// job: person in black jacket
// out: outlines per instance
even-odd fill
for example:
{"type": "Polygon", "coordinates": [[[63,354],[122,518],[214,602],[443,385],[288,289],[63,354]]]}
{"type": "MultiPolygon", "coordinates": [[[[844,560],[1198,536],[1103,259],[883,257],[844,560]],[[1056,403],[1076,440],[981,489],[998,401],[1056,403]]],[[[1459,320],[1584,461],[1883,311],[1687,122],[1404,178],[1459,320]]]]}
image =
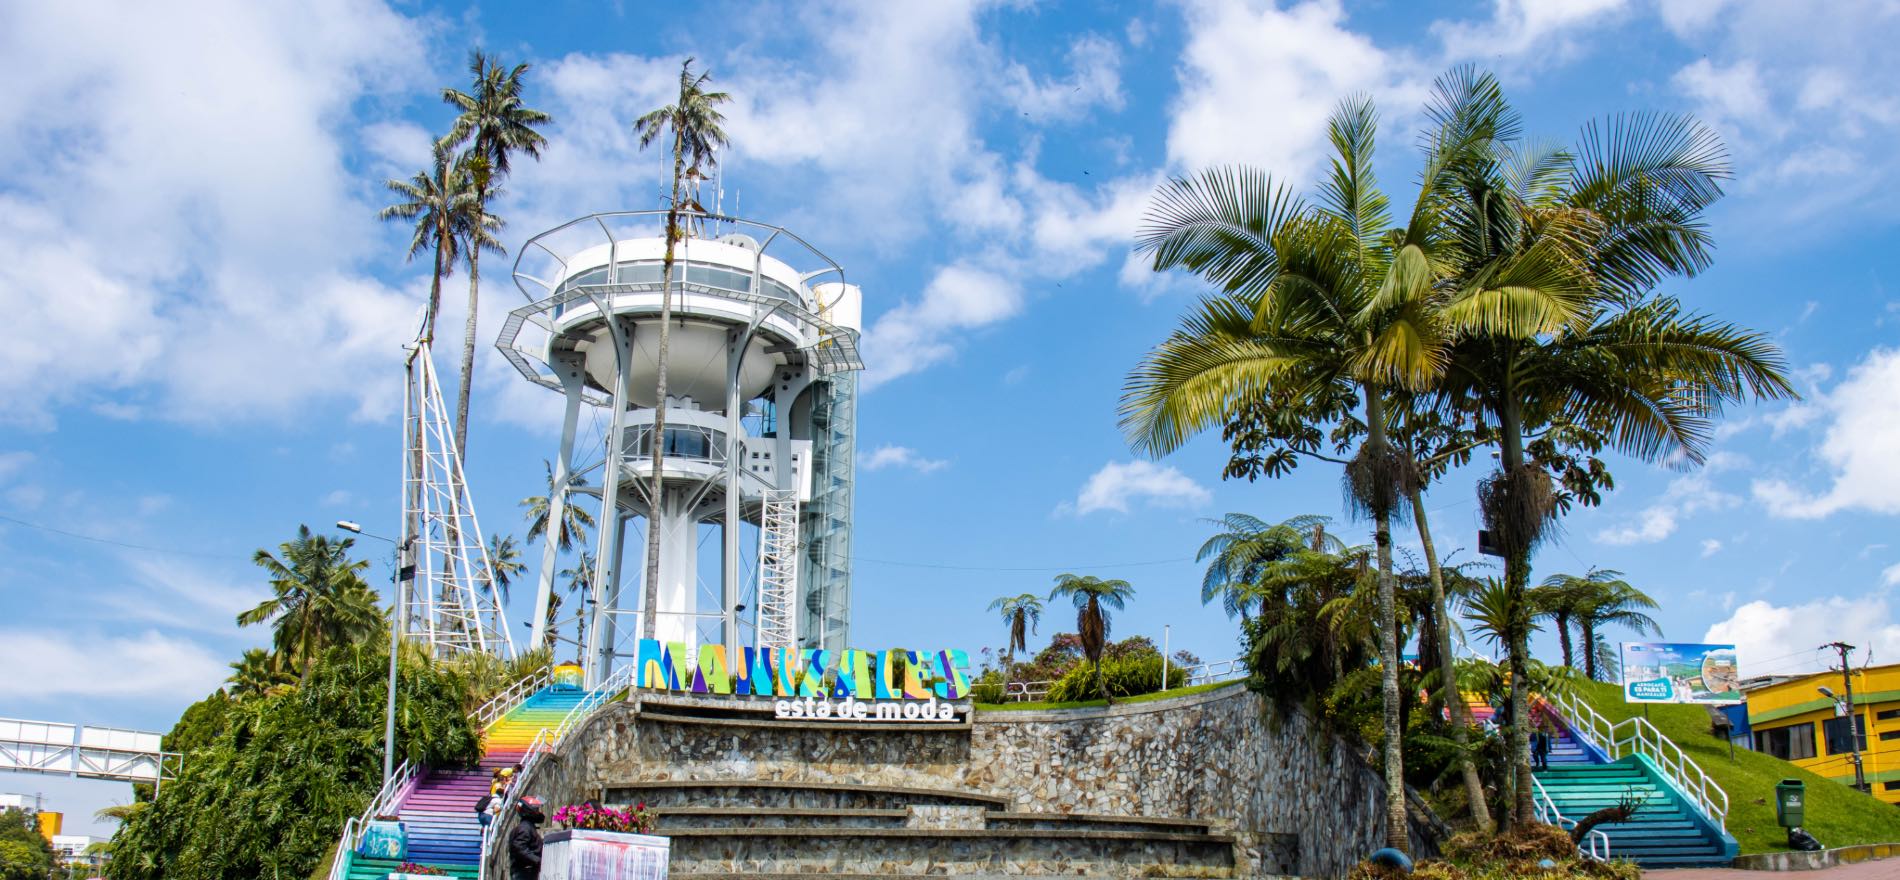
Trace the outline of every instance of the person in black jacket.
{"type": "Polygon", "coordinates": [[[512,880],[536,880],[540,873],[542,846],[542,836],[538,827],[545,819],[540,799],[531,797],[521,798],[518,810],[518,821],[509,834],[508,849],[512,880]]]}

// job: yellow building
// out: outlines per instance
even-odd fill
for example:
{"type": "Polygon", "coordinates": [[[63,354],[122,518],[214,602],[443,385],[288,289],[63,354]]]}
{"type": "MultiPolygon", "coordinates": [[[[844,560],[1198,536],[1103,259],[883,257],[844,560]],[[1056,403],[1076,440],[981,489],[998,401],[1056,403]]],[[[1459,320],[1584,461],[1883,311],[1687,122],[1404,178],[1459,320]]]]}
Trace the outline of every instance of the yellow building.
{"type": "Polygon", "coordinates": [[[1805,769],[1850,786],[1854,784],[1853,750],[1857,733],[1864,774],[1874,797],[1900,805],[1900,664],[1857,670],[1853,674],[1854,718],[1837,717],[1837,698],[1844,696],[1844,679],[1837,671],[1789,678],[1746,690],[1747,712],[1755,750],[1791,761],[1805,769]]]}

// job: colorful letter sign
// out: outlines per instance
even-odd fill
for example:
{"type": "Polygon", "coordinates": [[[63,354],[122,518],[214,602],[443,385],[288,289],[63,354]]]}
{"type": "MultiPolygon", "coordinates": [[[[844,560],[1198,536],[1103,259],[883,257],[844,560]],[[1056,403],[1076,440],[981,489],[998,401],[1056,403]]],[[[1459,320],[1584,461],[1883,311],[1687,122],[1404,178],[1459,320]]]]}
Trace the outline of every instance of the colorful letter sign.
{"type": "Polygon", "coordinates": [[[1622,643],[1622,678],[1627,703],[1689,703],[1728,705],[1743,702],[1735,645],[1675,643],[1622,643]]]}
{"type": "Polygon", "coordinates": [[[877,652],[849,649],[834,653],[823,649],[763,649],[747,647],[734,652],[721,645],[703,645],[694,654],[685,643],[642,639],[636,653],[635,686],[645,689],[702,694],[780,697],[781,717],[851,719],[854,706],[862,706],[855,717],[876,720],[937,720],[948,717],[949,703],[968,697],[970,689],[968,653],[956,649],[928,652],[894,649],[877,652]],[[906,713],[900,704],[880,713],[877,701],[915,701],[929,704],[906,713]],[[843,701],[842,712],[818,714],[825,701],[843,701]]]}

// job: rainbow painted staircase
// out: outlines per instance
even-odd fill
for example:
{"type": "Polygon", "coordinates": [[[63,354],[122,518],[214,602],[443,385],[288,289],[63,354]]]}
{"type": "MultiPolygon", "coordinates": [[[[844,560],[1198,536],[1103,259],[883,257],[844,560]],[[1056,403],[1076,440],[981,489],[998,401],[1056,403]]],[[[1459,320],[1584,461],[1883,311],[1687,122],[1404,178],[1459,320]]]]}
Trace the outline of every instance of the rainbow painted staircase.
{"type": "MultiPolygon", "coordinates": [[[[439,867],[460,878],[478,878],[483,836],[473,807],[488,790],[493,769],[524,764],[537,735],[554,730],[589,697],[588,691],[544,685],[493,721],[485,731],[483,755],[476,769],[425,769],[415,772],[394,791],[393,808],[377,811],[399,815],[407,834],[407,861],[439,867]]],[[[399,862],[364,857],[347,850],[338,855],[342,862],[331,876],[340,880],[384,880],[399,862]]]]}

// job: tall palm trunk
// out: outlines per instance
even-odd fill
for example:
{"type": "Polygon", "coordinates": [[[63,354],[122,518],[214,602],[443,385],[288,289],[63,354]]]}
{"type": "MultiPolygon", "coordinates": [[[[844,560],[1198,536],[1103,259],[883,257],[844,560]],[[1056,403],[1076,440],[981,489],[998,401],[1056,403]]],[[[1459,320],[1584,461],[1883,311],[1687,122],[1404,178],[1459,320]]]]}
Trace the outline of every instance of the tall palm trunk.
{"type": "MultiPolygon", "coordinates": [[[[1511,724],[1506,729],[1507,752],[1514,768],[1514,818],[1517,825],[1528,825],[1535,821],[1534,811],[1533,776],[1529,747],[1528,641],[1528,621],[1512,621],[1512,634],[1507,648],[1510,683],[1511,724]]],[[[1500,409],[1501,465],[1506,468],[1507,480],[1516,480],[1524,461],[1521,419],[1516,401],[1507,395],[1500,409]]],[[[1530,550],[1527,541],[1520,541],[1506,550],[1506,587],[1512,597],[1512,613],[1522,615],[1529,612],[1524,600],[1529,580],[1530,550]]]]}
{"type": "Polygon", "coordinates": [[[1595,621],[1586,616],[1580,623],[1584,662],[1586,677],[1592,681],[1598,680],[1598,671],[1595,635],[1595,621]]]}
{"type": "MultiPolygon", "coordinates": [[[[1375,543],[1378,563],[1379,625],[1378,647],[1381,665],[1386,789],[1386,846],[1409,853],[1406,793],[1403,772],[1403,723],[1399,682],[1399,639],[1395,580],[1392,563],[1391,510],[1383,506],[1375,511],[1375,543]]],[[[1367,387],[1366,391],[1368,435],[1365,443],[1383,446],[1387,443],[1385,404],[1377,389],[1367,387]]]]}
{"type": "MultiPolygon", "coordinates": [[[[478,317],[479,256],[480,248],[478,244],[471,247],[469,258],[469,287],[467,312],[460,368],[460,386],[458,391],[455,430],[456,452],[461,461],[467,462],[467,431],[478,317]]],[[[478,195],[478,213],[485,214],[485,187],[484,192],[478,195]]]]}
{"type": "Polygon", "coordinates": [[[1460,756],[1460,768],[1472,817],[1482,832],[1490,834],[1493,825],[1479,772],[1468,751],[1469,710],[1457,685],[1456,668],[1451,631],[1451,621],[1441,568],[1428,522],[1422,491],[1415,487],[1411,497],[1414,514],[1431,585],[1436,627],[1433,636],[1437,640],[1441,681],[1440,694],[1447,710],[1454,740],[1460,756]]]}
{"type": "Polygon", "coordinates": [[[1555,625],[1559,635],[1561,652],[1563,664],[1566,668],[1575,669],[1570,615],[1563,611],[1557,611],[1553,615],[1555,625]]]}
{"type": "Polygon", "coordinates": [[[647,537],[646,573],[643,586],[643,638],[656,637],[661,544],[659,524],[663,501],[663,468],[668,367],[673,275],[679,231],[679,203],[683,165],[683,135],[675,122],[674,164],[671,193],[667,214],[666,242],[663,263],[662,294],[657,360],[656,402],[651,437],[651,475],[647,537]]]}

